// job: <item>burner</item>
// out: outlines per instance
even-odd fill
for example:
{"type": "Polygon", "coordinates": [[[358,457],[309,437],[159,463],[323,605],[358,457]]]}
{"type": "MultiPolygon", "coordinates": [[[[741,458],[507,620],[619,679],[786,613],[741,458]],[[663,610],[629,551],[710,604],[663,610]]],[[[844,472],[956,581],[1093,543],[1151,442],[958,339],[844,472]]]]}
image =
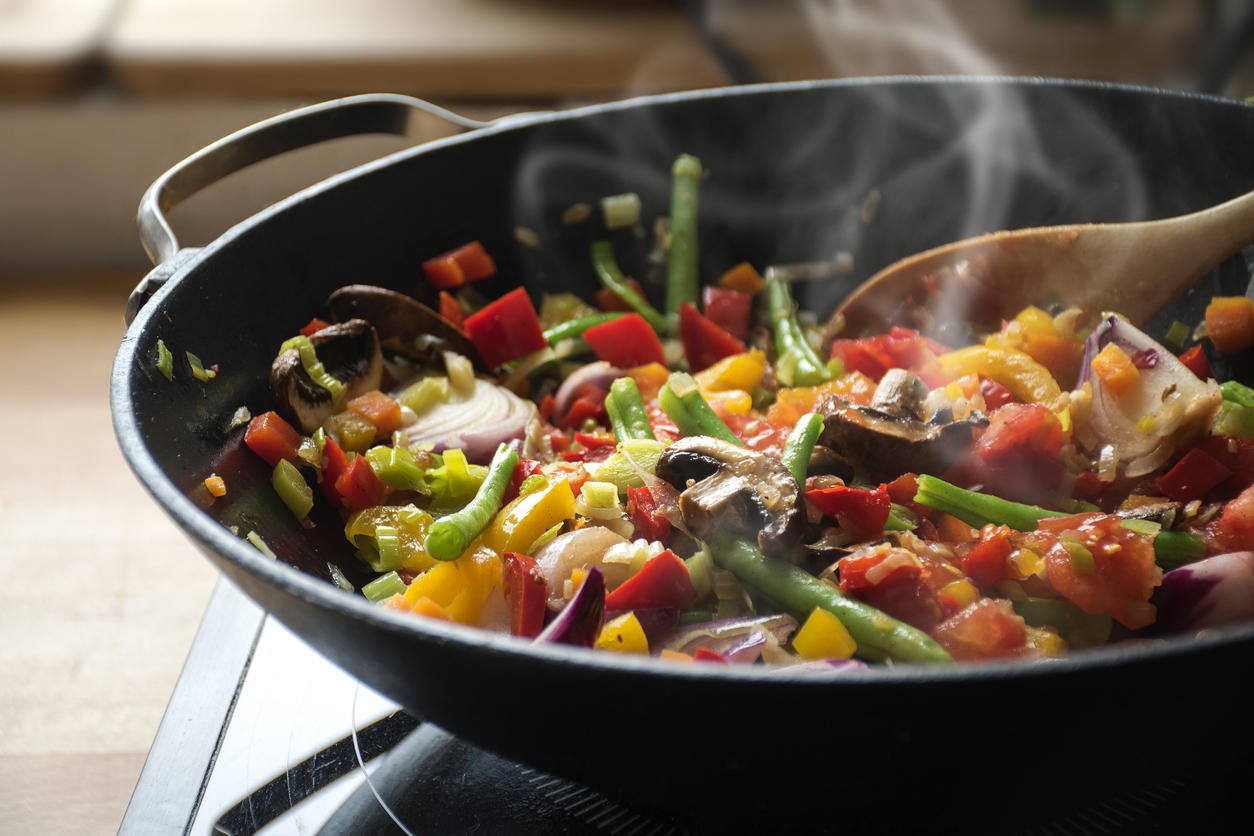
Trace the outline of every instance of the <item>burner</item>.
{"type": "MultiPolygon", "coordinates": [[[[864,821],[839,801],[839,777],[823,807],[789,795],[789,778],[777,766],[715,798],[703,791],[700,806],[643,803],[522,765],[459,740],[431,723],[421,722],[333,666],[223,582],[210,605],[119,832],[237,836],[317,833],[335,836],[354,834],[600,834],[604,836],[671,836],[752,831],[857,834],[883,832],[955,832],[1001,836],[1135,836],[1192,832],[1242,833],[1244,791],[1254,777],[1254,764],[1238,756],[1128,789],[1095,788],[1092,798],[1069,797],[1049,775],[1032,774],[1030,751],[1023,746],[990,751],[990,768],[1024,768],[1023,795],[994,809],[964,794],[923,809],[908,804],[864,821]]],[[[676,776],[676,793],[683,793],[683,780],[676,776]]]]}

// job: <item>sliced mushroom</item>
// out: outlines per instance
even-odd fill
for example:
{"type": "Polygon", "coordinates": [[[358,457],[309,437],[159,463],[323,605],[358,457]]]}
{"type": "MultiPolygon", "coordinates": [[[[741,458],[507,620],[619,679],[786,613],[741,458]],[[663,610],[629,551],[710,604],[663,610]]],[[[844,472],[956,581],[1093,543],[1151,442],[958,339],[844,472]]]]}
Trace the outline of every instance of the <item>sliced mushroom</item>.
{"type": "Polygon", "coordinates": [[[788,469],[771,456],[706,436],[696,436],[678,440],[664,451],[655,468],[656,475],[680,490],[679,505],[685,526],[698,538],[711,540],[735,536],[754,537],[764,554],[781,556],[787,554],[800,537],[805,523],[804,508],[800,500],[800,487],[788,469]]]}
{"type": "Polygon", "coordinates": [[[444,351],[452,351],[468,357],[477,364],[482,365],[477,351],[467,336],[438,313],[410,296],[377,286],[358,284],[343,287],[333,292],[325,304],[336,321],[359,318],[369,321],[377,331],[380,343],[385,350],[426,363],[436,363],[444,351]]]}
{"type": "Polygon", "coordinates": [[[873,480],[890,481],[904,472],[940,473],[973,443],[973,430],[988,424],[987,418],[975,411],[963,419],[948,421],[923,421],[915,417],[902,417],[870,407],[854,406],[837,397],[828,397],[819,403],[818,410],[824,417],[824,428],[818,442],[829,447],[858,471],[873,480]]]}
{"type": "Polygon", "coordinates": [[[929,392],[927,385],[913,373],[903,369],[890,369],[883,375],[872,397],[871,407],[883,413],[894,417],[918,419],[922,418],[922,409],[929,392]]]}
{"type": "MultiPolygon", "coordinates": [[[[352,398],[379,387],[382,379],[383,363],[378,337],[370,323],[362,319],[351,319],[322,329],[309,337],[317,357],[329,375],[344,385],[344,399],[352,398]]],[[[279,414],[306,433],[312,433],[334,412],[337,406],[330,391],[313,381],[305,371],[298,349],[292,348],[280,353],[271,364],[270,384],[279,414]]]]}

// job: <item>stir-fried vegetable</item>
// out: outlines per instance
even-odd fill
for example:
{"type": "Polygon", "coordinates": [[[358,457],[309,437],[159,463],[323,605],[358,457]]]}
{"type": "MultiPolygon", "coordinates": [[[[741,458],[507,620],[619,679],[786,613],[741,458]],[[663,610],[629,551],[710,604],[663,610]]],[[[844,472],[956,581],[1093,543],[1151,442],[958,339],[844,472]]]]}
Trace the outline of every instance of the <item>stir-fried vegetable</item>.
{"type": "MultiPolygon", "coordinates": [[[[322,503],[343,517],[347,556],[377,575],[360,593],[391,611],[497,629],[527,640],[692,662],[787,665],[846,677],[876,662],[915,663],[1044,658],[1113,641],[1217,626],[1254,616],[1250,551],[1254,546],[1254,390],[1245,381],[1215,381],[1206,353],[1241,351],[1252,317],[1249,299],[1216,299],[1206,314],[1209,337],[1188,346],[1193,328],[1179,322],[1166,346],[1112,313],[1032,306],[965,346],[901,326],[858,339],[820,333],[794,303],[786,271],[749,265],[705,265],[719,282],[701,288],[697,243],[699,160],[682,154],[673,166],[671,216],[650,263],[624,263],[647,282],[666,256],[665,316],[619,265],[610,236],[594,229],[584,269],[603,286],[592,300],[561,292],[535,301],[525,288],[486,282],[497,266],[477,241],[430,258],[422,267],[439,300],[439,314],[401,293],[360,285],[342,288],[281,350],[270,373],[276,411],[260,410],[243,435],[299,527],[327,518],[322,503]]],[[[605,198],[600,222],[606,230],[640,226],[641,199],[629,193],[605,198]]]]}

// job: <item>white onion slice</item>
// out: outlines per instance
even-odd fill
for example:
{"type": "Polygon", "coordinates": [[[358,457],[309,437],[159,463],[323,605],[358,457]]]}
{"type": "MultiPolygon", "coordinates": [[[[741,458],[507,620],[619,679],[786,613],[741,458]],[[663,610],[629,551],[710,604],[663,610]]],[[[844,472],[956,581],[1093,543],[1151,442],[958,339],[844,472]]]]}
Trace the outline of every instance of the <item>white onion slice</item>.
{"type": "Polygon", "coordinates": [[[528,422],[536,412],[535,405],[520,398],[511,392],[484,379],[476,378],[471,392],[465,394],[450,390],[449,398],[425,411],[414,424],[403,429],[410,445],[431,444],[434,453],[454,448],[462,449],[470,462],[486,464],[501,442],[523,438],[528,422]]]}

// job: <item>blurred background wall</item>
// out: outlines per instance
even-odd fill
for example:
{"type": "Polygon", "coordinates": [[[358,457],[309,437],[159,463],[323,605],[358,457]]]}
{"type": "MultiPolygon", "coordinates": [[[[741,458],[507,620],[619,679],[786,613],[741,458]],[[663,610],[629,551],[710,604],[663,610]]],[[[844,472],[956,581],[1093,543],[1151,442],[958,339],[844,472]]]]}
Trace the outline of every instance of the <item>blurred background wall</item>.
{"type": "MultiPolygon", "coordinates": [[[[1122,81],[1243,96],[1254,91],[1250,66],[1254,5],[1244,0],[709,0],[701,2],[533,0],[10,0],[0,0],[0,278],[70,272],[144,272],[148,265],[135,235],[134,210],[146,185],[177,160],[239,127],[299,105],[353,93],[388,91],[415,94],[481,119],[523,109],[560,107],[636,94],[758,81],[906,73],[1025,74],[1122,81]]],[[[350,139],[271,162],[215,186],[172,214],[183,243],[201,244],[258,208],[334,171],[448,130],[434,121],[421,137],[350,139]]]]}

